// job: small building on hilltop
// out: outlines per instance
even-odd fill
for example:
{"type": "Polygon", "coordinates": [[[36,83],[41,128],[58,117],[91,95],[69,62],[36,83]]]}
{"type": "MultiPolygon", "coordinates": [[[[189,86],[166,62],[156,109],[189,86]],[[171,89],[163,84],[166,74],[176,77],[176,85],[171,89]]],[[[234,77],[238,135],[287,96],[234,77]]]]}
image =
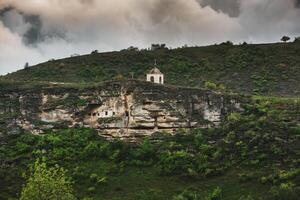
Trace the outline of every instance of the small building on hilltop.
{"type": "Polygon", "coordinates": [[[164,84],[164,74],[162,73],[161,72],[158,68],[156,64],[156,62],[154,67],[155,68],[153,68],[148,72],[147,77],[147,82],[151,82],[159,84],[164,84]]]}

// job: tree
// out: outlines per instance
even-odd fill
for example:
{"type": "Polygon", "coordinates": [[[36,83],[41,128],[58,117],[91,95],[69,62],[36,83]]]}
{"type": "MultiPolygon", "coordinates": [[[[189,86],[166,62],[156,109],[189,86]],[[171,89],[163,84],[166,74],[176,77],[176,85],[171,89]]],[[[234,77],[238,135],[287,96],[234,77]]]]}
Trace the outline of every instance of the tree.
{"type": "Polygon", "coordinates": [[[98,50],[95,50],[90,53],[92,54],[98,54],[99,53],[98,50]]]}
{"type": "Polygon", "coordinates": [[[137,47],[131,46],[126,49],[128,51],[138,52],[139,50],[139,48],[137,47]]]}
{"type": "Polygon", "coordinates": [[[151,47],[152,52],[153,51],[163,49],[168,49],[166,46],[166,44],[152,44],[151,47]]]}
{"type": "Polygon", "coordinates": [[[282,42],[286,42],[290,40],[290,37],[286,36],[283,36],[281,39],[282,42]]]}
{"type": "Polygon", "coordinates": [[[233,42],[228,40],[229,41],[223,42],[219,45],[228,46],[233,46],[234,45],[233,42]]]}
{"type": "Polygon", "coordinates": [[[24,69],[28,69],[29,67],[29,63],[27,61],[24,66],[24,69]]]}
{"type": "Polygon", "coordinates": [[[35,163],[30,177],[29,177],[25,186],[22,190],[20,200],[74,200],[76,199],[73,193],[72,183],[71,179],[66,174],[67,171],[62,168],[58,166],[48,168],[44,162],[36,161],[35,163]]]}

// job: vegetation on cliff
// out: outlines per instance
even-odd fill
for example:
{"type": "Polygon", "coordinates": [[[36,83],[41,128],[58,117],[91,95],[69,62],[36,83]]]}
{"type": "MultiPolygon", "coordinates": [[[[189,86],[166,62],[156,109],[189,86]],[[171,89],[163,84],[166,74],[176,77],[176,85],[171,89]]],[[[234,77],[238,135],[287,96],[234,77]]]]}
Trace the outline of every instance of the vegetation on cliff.
{"type": "MultiPolygon", "coordinates": [[[[160,70],[166,74],[166,82],[171,85],[198,87],[225,93],[230,90],[243,93],[292,96],[296,98],[284,98],[255,96],[244,108],[244,113],[231,113],[218,128],[179,130],[175,137],[163,132],[154,134],[136,146],[120,141],[107,141],[91,129],[79,129],[51,130],[41,136],[37,136],[17,130],[8,135],[1,134],[0,159],[0,199],[40,199],[42,194],[51,199],[104,199],[115,200],[121,199],[166,200],[297,200],[300,192],[300,149],[300,101],[298,97],[300,93],[300,42],[280,44],[256,45],[244,44],[235,46],[230,43],[205,47],[194,47],[169,50],[164,47],[153,50],[139,50],[132,48],[118,52],[102,53],[94,52],[90,55],[54,60],[24,69],[0,78],[0,92],[3,97],[0,106],[10,114],[3,112],[0,117],[0,129],[5,131],[8,121],[15,123],[20,111],[18,97],[14,102],[6,92],[21,92],[25,93],[36,90],[50,89],[60,93],[72,90],[78,91],[106,87],[105,81],[115,79],[121,81],[132,77],[144,80],[144,75],[156,59],[160,65],[160,70]],[[60,198],[54,196],[61,193],[60,198]]],[[[61,101],[48,100],[48,108],[62,104],[66,107],[85,105],[86,101],[81,100],[76,96],[71,96],[61,101]]],[[[159,85],[150,86],[162,91],[167,88],[159,85]]],[[[176,86],[167,86],[175,91],[184,89],[176,86]]],[[[150,87],[143,82],[138,81],[141,87],[150,87]]],[[[117,86],[112,82],[111,87],[117,86]]],[[[42,122],[34,121],[37,125],[42,122]]],[[[36,106],[29,104],[25,106],[36,106]]]]}
{"type": "Polygon", "coordinates": [[[124,79],[133,78],[145,80],[145,74],[152,66],[155,58],[156,59],[162,72],[166,74],[166,84],[196,87],[203,87],[206,82],[212,82],[224,85],[225,87],[237,92],[272,95],[299,96],[300,92],[300,42],[296,41],[292,43],[263,44],[257,45],[251,44],[233,45],[229,43],[204,47],[187,47],[170,50],[166,48],[160,48],[153,50],[139,50],[130,48],[119,52],[99,53],[96,51],[89,55],[74,57],[58,60],[53,60],[1,77],[7,81],[30,81],[44,81],[78,83],[92,83],[115,79],[124,79]]]}
{"type": "Polygon", "coordinates": [[[232,200],[237,199],[296,200],[300,191],[299,149],[300,141],[299,113],[293,111],[299,109],[300,103],[298,99],[287,99],[255,97],[252,103],[246,106],[244,113],[232,113],[220,127],[201,130],[180,130],[174,138],[165,133],[159,133],[137,145],[131,145],[118,141],[110,142],[103,139],[90,129],[73,129],[50,132],[42,136],[35,136],[30,134],[14,135],[7,136],[0,148],[1,165],[0,170],[0,195],[2,199],[19,198],[24,184],[28,187],[34,179],[34,175],[26,180],[22,174],[30,174],[32,167],[37,165],[35,160],[42,160],[48,167],[42,164],[43,173],[50,174],[54,169],[58,169],[67,177],[71,177],[74,182],[74,195],[81,199],[145,199],[196,200],[217,199],[232,200]],[[159,144],[155,142],[158,138],[163,139],[159,144]]]}

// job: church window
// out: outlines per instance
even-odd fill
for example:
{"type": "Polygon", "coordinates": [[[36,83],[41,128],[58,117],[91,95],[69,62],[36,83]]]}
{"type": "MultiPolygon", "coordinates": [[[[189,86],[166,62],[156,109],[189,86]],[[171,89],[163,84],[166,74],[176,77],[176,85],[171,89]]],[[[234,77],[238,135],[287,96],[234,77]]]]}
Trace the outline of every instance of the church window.
{"type": "Polygon", "coordinates": [[[154,76],[151,76],[150,79],[151,82],[154,82],[154,76]]]}

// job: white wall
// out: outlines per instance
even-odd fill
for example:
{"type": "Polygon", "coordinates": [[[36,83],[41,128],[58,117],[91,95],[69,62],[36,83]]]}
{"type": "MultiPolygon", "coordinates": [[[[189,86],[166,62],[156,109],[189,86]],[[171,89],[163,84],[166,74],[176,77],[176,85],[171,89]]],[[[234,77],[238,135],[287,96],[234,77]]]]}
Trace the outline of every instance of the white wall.
{"type": "Polygon", "coordinates": [[[96,119],[103,118],[108,118],[112,117],[116,115],[117,114],[113,112],[115,111],[109,110],[96,110],[92,112],[91,111],[90,116],[93,118],[98,118],[96,119]]]}
{"type": "Polygon", "coordinates": [[[150,82],[151,82],[151,77],[154,77],[154,83],[163,84],[164,84],[164,75],[162,74],[147,74],[147,81],[150,82]],[[160,79],[161,77],[161,81],[160,83],[160,79]]]}

